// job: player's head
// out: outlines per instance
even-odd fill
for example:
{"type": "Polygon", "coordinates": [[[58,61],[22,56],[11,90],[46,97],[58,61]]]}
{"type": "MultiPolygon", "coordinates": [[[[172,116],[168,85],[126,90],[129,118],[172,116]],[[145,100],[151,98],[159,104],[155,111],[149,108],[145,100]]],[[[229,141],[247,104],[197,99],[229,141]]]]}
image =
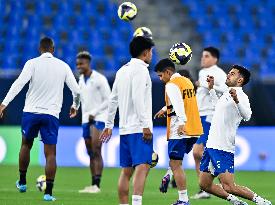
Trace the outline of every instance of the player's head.
{"type": "Polygon", "coordinates": [[[170,79],[171,77],[175,72],[176,71],[174,63],[169,59],[167,58],[160,60],[155,67],[155,72],[157,72],[158,77],[159,75],[160,80],[164,82],[165,83],[167,83],[170,79]]]}
{"type": "Polygon", "coordinates": [[[151,62],[152,58],[152,50],[154,46],[154,42],[151,39],[142,37],[143,36],[137,36],[139,37],[134,37],[131,42],[129,47],[130,53],[133,59],[134,58],[138,58],[149,64],[151,62]]]}
{"type": "Polygon", "coordinates": [[[201,67],[204,68],[208,68],[212,66],[217,64],[219,60],[220,54],[218,49],[214,47],[207,47],[205,48],[204,48],[202,53],[201,60],[201,67]]]}
{"type": "Polygon", "coordinates": [[[40,44],[39,49],[41,54],[42,53],[49,52],[53,54],[54,52],[54,43],[53,39],[52,39],[48,37],[44,37],[40,40],[40,44]]]}
{"type": "Polygon", "coordinates": [[[226,83],[227,86],[232,87],[241,87],[245,85],[249,82],[251,73],[244,67],[239,65],[233,65],[227,76],[226,83]]]}
{"type": "Polygon", "coordinates": [[[190,79],[192,79],[191,75],[189,71],[185,69],[182,69],[177,71],[180,75],[190,79]]]}
{"type": "Polygon", "coordinates": [[[91,59],[91,54],[87,51],[82,51],[78,53],[76,59],[76,64],[78,71],[79,69],[80,74],[83,74],[90,70],[91,66],[90,68],[91,61],[92,57],[91,59]]]}

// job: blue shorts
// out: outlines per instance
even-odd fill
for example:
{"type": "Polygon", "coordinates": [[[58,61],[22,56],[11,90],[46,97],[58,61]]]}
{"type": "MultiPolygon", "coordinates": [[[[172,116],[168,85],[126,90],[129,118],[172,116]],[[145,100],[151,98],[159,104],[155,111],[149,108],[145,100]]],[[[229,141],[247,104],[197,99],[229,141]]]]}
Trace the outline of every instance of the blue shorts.
{"type": "Polygon", "coordinates": [[[152,160],[153,146],[153,139],[149,142],[144,142],[143,139],[143,133],[134,133],[136,134],[121,135],[120,138],[120,166],[125,168],[126,167],[134,167],[141,164],[147,164],[151,165],[152,160]]]}
{"type": "Polygon", "coordinates": [[[90,126],[92,125],[97,129],[101,131],[105,128],[105,123],[100,121],[94,121],[91,123],[83,123],[82,126],[83,131],[83,135],[82,135],[84,139],[87,139],[91,137],[90,130],[90,126]]]}
{"type": "Polygon", "coordinates": [[[194,144],[196,143],[197,139],[198,138],[193,137],[192,138],[174,139],[170,139],[168,142],[168,154],[170,159],[177,160],[183,160],[185,154],[188,154],[192,149],[194,144]]]}
{"type": "Polygon", "coordinates": [[[230,173],[234,173],[234,154],[232,153],[220,150],[208,148],[205,148],[200,165],[200,171],[210,173],[215,176],[217,176],[222,173],[224,173],[227,171],[230,173]]]}
{"type": "Polygon", "coordinates": [[[33,141],[33,139],[37,137],[40,130],[40,133],[43,144],[57,144],[57,140],[59,125],[59,119],[51,115],[45,114],[38,114],[26,112],[23,112],[22,121],[22,128],[21,126],[22,135],[29,141],[33,141]]]}
{"type": "Polygon", "coordinates": [[[199,137],[201,138],[198,138],[196,144],[203,144],[205,148],[206,144],[206,141],[207,143],[210,128],[211,124],[212,123],[207,122],[206,119],[207,116],[201,116],[201,121],[203,128],[203,130],[204,134],[199,137]]]}

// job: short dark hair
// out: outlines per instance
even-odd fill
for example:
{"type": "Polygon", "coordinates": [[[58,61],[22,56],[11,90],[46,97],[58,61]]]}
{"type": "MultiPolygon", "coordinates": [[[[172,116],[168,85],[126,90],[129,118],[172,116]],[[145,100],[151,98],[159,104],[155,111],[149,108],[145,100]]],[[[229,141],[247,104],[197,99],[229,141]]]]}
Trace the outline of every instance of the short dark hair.
{"type": "Polygon", "coordinates": [[[234,65],[233,64],[232,69],[237,69],[242,77],[243,77],[244,80],[243,81],[242,86],[246,85],[249,81],[250,79],[251,74],[250,71],[243,66],[238,65],[234,65]]]}
{"type": "Polygon", "coordinates": [[[130,53],[133,58],[135,58],[141,55],[143,51],[148,50],[146,49],[150,49],[154,46],[154,42],[151,39],[140,36],[136,36],[138,37],[133,38],[129,46],[130,53]]]}
{"type": "Polygon", "coordinates": [[[170,71],[171,69],[174,73],[175,69],[175,65],[169,58],[165,58],[165,59],[160,60],[155,67],[155,72],[163,72],[167,69],[170,68],[170,71]]]}
{"type": "Polygon", "coordinates": [[[87,51],[82,51],[78,53],[76,58],[79,59],[87,59],[90,63],[92,59],[92,58],[91,54],[87,51]]]}
{"type": "Polygon", "coordinates": [[[217,58],[218,61],[220,57],[220,53],[218,49],[214,47],[210,46],[212,47],[207,47],[202,50],[205,51],[206,51],[210,53],[213,57],[217,58]]]}
{"type": "Polygon", "coordinates": [[[54,42],[52,38],[47,37],[43,37],[40,41],[40,48],[46,51],[48,51],[53,48],[54,48],[54,42]]]}

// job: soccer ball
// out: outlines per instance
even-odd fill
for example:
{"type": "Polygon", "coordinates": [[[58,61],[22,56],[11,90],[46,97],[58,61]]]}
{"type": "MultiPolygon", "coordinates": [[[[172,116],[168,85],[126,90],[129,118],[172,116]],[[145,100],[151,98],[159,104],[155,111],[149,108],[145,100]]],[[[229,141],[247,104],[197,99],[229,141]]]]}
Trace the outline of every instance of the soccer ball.
{"type": "Polygon", "coordinates": [[[37,178],[36,185],[37,189],[42,192],[45,191],[46,187],[46,176],[45,175],[41,175],[37,178]]]}
{"type": "Polygon", "coordinates": [[[136,29],[133,35],[135,37],[140,36],[144,36],[142,37],[153,39],[152,33],[150,29],[146,27],[140,27],[136,29]]]}
{"type": "Polygon", "coordinates": [[[137,13],[137,8],[134,3],[129,2],[125,2],[121,4],[118,9],[118,14],[119,18],[125,21],[130,21],[134,19],[136,17],[137,13]]]}
{"type": "Polygon", "coordinates": [[[188,63],[191,60],[192,56],[192,51],[189,45],[188,45],[184,43],[175,43],[170,50],[169,55],[170,58],[174,63],[184,65],[188,63]]]}
{"type": "Polygon", "coordinates": [[[152,168],[156,166],[158,162],[159,158],[157,153],[153,152],[152,155],[152,160],[150,168],[152,168]]]}

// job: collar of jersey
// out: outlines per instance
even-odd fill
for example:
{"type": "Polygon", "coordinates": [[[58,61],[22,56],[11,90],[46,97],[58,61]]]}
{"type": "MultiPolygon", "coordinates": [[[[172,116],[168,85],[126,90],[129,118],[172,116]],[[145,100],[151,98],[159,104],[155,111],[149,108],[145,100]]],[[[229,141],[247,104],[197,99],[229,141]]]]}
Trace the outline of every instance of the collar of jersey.
{"type": "Polygon", "coordinates": [[[181,77],[182,76],[178,73],[174,73],[171,77],[170,79],[173,79],[177,77],[181,77]]]}
{"type": "Polygon", "coordinates": [[[136,63],[141,64],[147,67],[150,65],[141,60],[137,58],[131,58],[131,62],[130,60],[131,63],[136,63]]]}
{"type": "Polygon", "coordinates": [[[46,52],[46,53],[41,54],[41,57],[53,57],[53,56],[50,52],[46,52]]]}

